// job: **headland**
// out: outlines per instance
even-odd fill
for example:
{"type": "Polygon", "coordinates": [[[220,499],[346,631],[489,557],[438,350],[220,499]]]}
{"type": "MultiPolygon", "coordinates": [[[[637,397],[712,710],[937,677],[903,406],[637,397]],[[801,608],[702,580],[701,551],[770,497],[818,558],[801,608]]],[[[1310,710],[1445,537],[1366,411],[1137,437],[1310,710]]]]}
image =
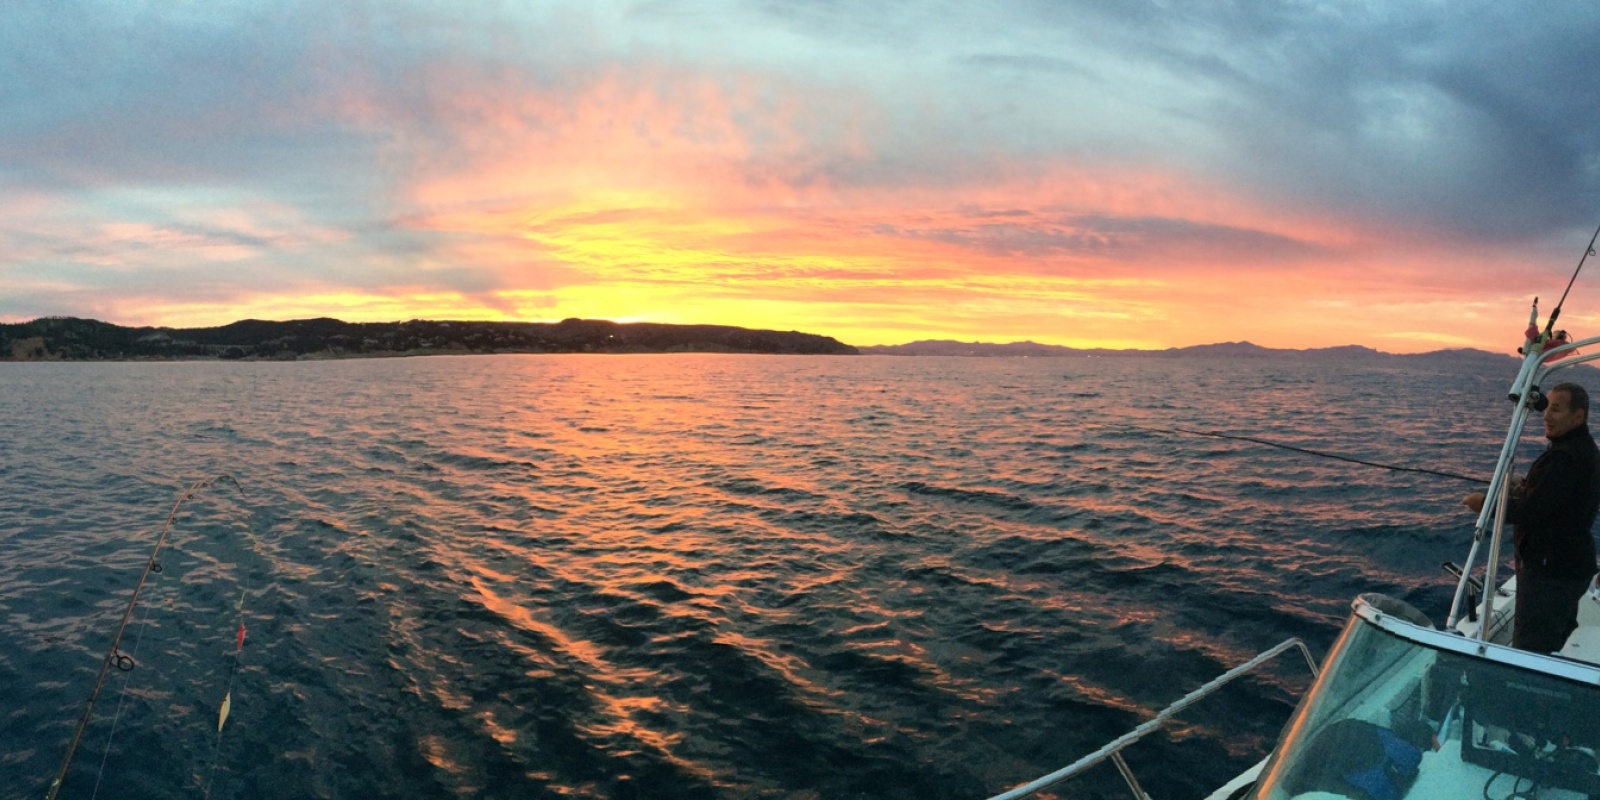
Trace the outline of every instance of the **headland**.
{"type": "Polygon", "coordinates": [[[405,322],[354,323],[328,318],[286,321],[245,320],[209,328],[127,327],[91,319],[48,317],[24,323],[0,324],[0,360],[21,361],[64,360],[286,360],[458,354],[534,353],[667,353],[700,352],[816,355],[854,355],[859,351],[830,337],[793,331],[784,332],[712,325],[682,325],[569,319],[554,323],[410,320],[405,322]]]}

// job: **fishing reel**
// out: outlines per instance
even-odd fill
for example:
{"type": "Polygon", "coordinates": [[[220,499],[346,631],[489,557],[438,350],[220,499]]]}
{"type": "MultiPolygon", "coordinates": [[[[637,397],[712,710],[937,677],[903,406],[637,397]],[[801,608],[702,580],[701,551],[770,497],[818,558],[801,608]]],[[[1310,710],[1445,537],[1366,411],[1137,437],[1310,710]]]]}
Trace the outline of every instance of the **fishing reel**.
{"type": "Polygon", "coordinates": [[[1527,392],[1525,401],[1530,409],[1536,412],[1543,413],[1549,405],[1549,400],[1547,395],[1537,386],[1531,386],[1527,392]]]}

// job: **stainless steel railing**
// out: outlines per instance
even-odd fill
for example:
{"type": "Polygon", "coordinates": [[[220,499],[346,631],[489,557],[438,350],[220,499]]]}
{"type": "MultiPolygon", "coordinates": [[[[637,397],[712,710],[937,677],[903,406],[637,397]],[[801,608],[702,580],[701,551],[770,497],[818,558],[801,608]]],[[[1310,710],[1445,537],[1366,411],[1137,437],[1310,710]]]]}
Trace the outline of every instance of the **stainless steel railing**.
{"type": "Polygon", "coordinates": [[[1317,665],[1307,646],[1297,638],[1291,638],[1259,654],[1249,661],[1226,672],[1186,695],[1131,731],[1068,766],[1001,794],[993,796],[988,800],[1011,800],[1030,796],[1071,778],[1108,759],[1112,760],[1132,792],[1134,800],[1150,800],[1122,757],[1121,751],[1161,727],[1177,714],[1241,676],[1254,670],[1292,648],[1299,648],[1314,678],[1318,673],[1317,665]]]}

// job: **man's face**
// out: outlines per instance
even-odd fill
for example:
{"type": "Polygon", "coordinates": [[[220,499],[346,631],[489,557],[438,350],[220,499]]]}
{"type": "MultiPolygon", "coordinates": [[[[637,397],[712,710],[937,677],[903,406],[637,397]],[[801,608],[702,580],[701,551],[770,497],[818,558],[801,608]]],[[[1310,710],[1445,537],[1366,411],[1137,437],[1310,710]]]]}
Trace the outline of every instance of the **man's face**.
{"type": "Polygon", "coordinates": [[[1548,405],[1543,414],[1543,420],[1546,438],[1555,439],[1574,429],[1586,421],[1586,412],[1571,408],[1569,392],[1563,391],[1553,391],[1548,396],[1548,405]]]}

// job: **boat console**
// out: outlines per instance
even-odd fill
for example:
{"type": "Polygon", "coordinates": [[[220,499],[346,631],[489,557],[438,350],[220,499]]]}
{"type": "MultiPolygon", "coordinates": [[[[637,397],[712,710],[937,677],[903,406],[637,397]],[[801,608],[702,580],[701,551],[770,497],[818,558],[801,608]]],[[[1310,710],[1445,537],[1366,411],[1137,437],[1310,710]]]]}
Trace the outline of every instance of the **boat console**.
{"type": "MultiPolygon", "coordinates": [[[[1583,800],[1600,791],[1600,665],[1556,655],[1534,654],[1432,628],[1391,598],[1358,597],[1353,615],[1325,661],[1320,676],[1300,706],[1248,796],[1268,800],[1459,800],[1470,787],[1473,795],[1494,798],[1537,795],[1548,800],[1583,800]]],[[[1600,605],[1586,599],[1586,616],[1600,623],[1600,605]]]]}

